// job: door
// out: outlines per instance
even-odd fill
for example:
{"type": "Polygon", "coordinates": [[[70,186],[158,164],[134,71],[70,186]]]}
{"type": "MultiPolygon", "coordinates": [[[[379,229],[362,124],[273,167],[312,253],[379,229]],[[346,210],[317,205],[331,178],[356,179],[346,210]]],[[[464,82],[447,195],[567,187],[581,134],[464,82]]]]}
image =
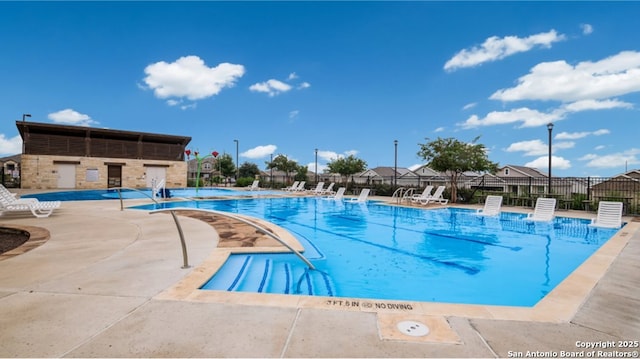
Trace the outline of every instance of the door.
{"type": "Polygon", "coordinates": [[[57,178],[57,188],[76,188],[76,164],[56,164],[57,178]]]}
{"type": "Polygon", "coordinates": [[[108,188],[116,187],[120,187],[123,185],[121,184],[122,178],[122,166],[120,165],[108,165],[108,188]]]}
{"type": "Polygon", "coordinates": [[[147,166],[146,169],[146,187],[152,188],[156,185],[165,180],[166,176],[166,167],[147,166]]]}

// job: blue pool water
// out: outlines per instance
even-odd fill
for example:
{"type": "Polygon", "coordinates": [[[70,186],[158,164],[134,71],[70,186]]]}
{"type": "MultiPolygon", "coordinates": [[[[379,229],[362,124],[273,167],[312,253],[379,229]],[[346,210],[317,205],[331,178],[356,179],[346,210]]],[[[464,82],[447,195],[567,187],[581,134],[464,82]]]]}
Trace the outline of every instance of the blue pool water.
{"type": "MultiPolygon", "coordinates": [[[[26,198],[36,198],[42,201],[54,201],[56,200],[63,201],[97,200],[114,199],[119,199],[118,190],[106,189],[104,190],[85,190],[63,191],[33,194],[20,196],[26,198]]],[[[193,188],[169,189],[170,197],[180,197],[184,198],[203,197],[250,196],[257,195],[269,195],[283,192],[265,190],[255,191],[251,191],[235,188],[212,188],[206,187],[197,189],[193,188]]],[[[122,189],[121,194],[123,199],[132,199],[149,198],[152,194],[151,189],[143,189],[138,191],[122,189]]]]}
{"type": "Polygon", "coordinates": [[[201,289],[366,298],[520,306],[533,306],[612,236],[617,230],[588,227],[589,220],[558,217],[551,223],[537,223],[524,221],[525,214],[503,212],[499,218],[477,217],[472,210],[449,208],[430,210],[390,206],[373,202],[365,204],[340,202],[311,198],[270,198],[189,202],[133,207],[140,209],[148,209],[189,206],[243,214],[265,219],[289,230],[305,247],[304,254],[318,270],[310,270],[293,254],[234,254],[201,289]]]}

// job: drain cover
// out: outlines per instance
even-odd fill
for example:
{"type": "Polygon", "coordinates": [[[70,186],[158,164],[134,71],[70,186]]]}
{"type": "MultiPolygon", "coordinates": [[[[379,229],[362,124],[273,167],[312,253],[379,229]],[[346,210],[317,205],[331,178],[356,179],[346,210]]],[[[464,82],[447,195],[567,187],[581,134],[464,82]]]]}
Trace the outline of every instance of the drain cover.
{"type": "Polygon", "coordinates": [[[407,335],[417,337],[421,336],[425,336],[429,334],[429,328],[425,324],[415,321],[402,321],[397,324],[397,328],[403,333],[407,335]]]}

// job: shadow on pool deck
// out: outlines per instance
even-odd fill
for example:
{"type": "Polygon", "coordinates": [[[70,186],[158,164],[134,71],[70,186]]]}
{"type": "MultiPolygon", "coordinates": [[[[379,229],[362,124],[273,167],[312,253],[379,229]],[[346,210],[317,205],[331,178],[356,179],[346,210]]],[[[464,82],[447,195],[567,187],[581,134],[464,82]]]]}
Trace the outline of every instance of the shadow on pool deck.
{"type": "MultiPolygon", "coordinates": [[[[219,293],[225,300],[212,303],[192,298],[184,300],[167,300],[165,294],[201,268],[218,244],[218,233],[208,224],[195,218],[181,218],[193,267],[182,270],[182,258],[176,228],[170,216],[135,210],[120,211],[118,201],[91,201],[87,202],[67,202],[49,218],[37,219],[30,216],[0,216],[0,224],[46,227],[51,238],[35,249],[0,262],[0,357],[496,357],[505,357],[539,351],[552,352],[559,356],[561,351],[583,352],[592,351],[575,343],[626,340],[640,340],[640,223],[629,223],[625,228],[621,252],[601,255],[604,264],[594,263],[606,272],[586,297],[582,296],[576,314],[562,321],[511,320],[507,317],[499,320],[478,316],[431,314],[402,309],[381,312],[362,310],[333,310],[311,306],[276,305],[281,297],[264,296],[263,303],[246,304],[237,293],[219,293]],[[388,328],[407,319],[429,324],[434,340],[416,341],[402,333],[390,334],[388,328]]],[[[614,347],[602,351],[631,351],[640,349],[614,347]]],[[[144,200],[128,200],[127,204],[149,203],[144,200]]]]}

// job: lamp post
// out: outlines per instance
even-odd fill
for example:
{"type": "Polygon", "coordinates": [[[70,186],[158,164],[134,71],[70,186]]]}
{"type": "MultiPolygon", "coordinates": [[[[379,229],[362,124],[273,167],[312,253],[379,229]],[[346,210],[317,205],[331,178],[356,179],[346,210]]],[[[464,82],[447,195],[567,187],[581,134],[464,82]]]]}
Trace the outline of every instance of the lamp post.
{"type": "Polygon", "coordinates": [[[31,114],[23,114],[22,117],[22,121],[24,122],[26,117],[31,117],[31,114]]]}
{"type": "Polygon", "coordinates": [[[553,123],[549,123],[547,124],[548,132],[548,147],[549,145],[548,152],[548,194],[551,194],[552,178],[552,137],[553,123]]]}
{"type": "Polygon", "coordinates": [[[394,147],[395,151],[394,160],[394,191],[395,191],[397,184],[397,152],[398,140],[394,140],[394,147]]]}
{"type": "Polygon", "coordinates": [[[236,182],[237,184],[237,180],[239,176],[239,170],[238,163],[239,157],[238,159],[239,153],[239,140],[235,139],[234,140],[234,141],[236,145],[236,182]]]}
{"type": "Polygon", "coordinates": [[[316,147],[315,152],[315,182],[317,185],[318,181],[318,150],[316,147]]]}
{"type": "Polygon", "coordinates": [[[273,159],[273,154],[270,154],[270,187],[273,188],[273,169],[272,165],[273,159]]]}

